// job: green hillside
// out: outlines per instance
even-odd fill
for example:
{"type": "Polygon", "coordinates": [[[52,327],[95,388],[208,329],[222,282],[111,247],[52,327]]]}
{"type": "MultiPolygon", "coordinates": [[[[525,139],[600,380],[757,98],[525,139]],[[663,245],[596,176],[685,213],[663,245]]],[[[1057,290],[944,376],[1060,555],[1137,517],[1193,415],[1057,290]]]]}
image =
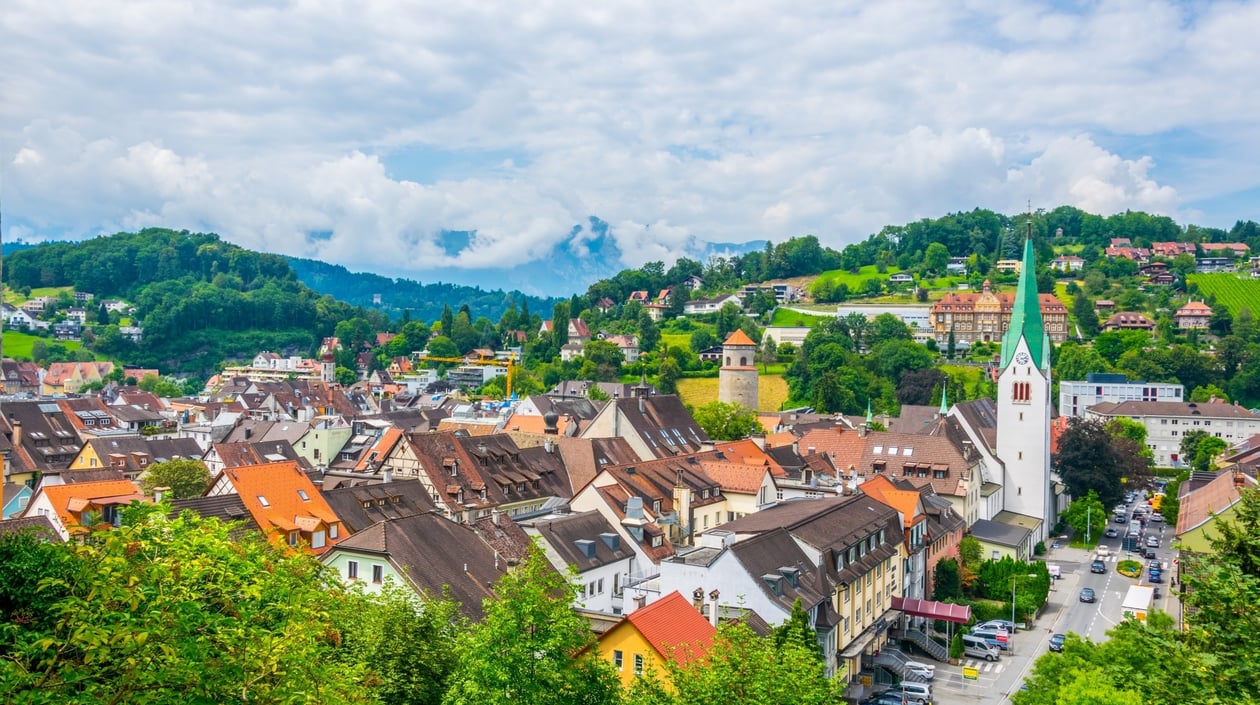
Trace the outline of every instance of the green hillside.
{"type": "Polygon", "coordinates": [[[1187,279],[1190,284],[1196,285],[1203,296],[1214,296],[1217,302],[1225,305],[1233,316],[1237,316],[1240,310],[1245,307],[1255,314],[1260,313],[1260,280],[1244,278],[1232,273],[1211,273],[1207,274],[1190,274],[1187,279]]]}

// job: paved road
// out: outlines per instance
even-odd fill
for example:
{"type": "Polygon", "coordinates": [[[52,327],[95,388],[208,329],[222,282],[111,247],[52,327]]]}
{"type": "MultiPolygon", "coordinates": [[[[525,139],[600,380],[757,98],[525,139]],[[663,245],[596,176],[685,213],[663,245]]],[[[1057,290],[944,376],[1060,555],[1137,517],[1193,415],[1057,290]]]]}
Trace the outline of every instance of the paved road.
{"type": "MultiPolygon", "coordinates": [[[[999,705],[1010,702],[1009,695],[1019,688],[1029,674],[1036,659],[1048,651],[1048,640],[1052,633],[1072,632],[1095,641],[1106,640],[1106,634],[1121,618],[1121,604],[1130,585],[1146,583],[1146,572],[1138,579],[1127,578],[1115,571],[1116,564],[1127,556],[1120,548],[1121,539],[1104,539],[1098,544],[1107,547],[1111,555],[1106,558],[1108,570],[1103,574],[1090,573],[1093,552],[1081,549],[1065,548],[1051,549],[1045,559],[1047,563],[1059,565],[1062,578],[1054,582],[1046,605],[1029,630],[1014,635],[1013,652],[1003,652],[1003,658],[995,664],[966,658],[959,666],[938,665],[933,691],[937,705],[999,705]],[[1083,603],[1078,600],[1083,587],[1093,588],[1098,600],[1094,603],[1083,603]],[[965,681],[960,673],[965,665],[979,670],[977,681],[965,681]]],[[[1174,553],[1170,548],[1173,532],[1160,524],[1147,523],[1147,534],[1161,537],[1157,558],[1166,564],[1165,576],[1170,575],[1174,553]]],[[[1167,584],[1159,585],[1161,596],[1154,607],[1176,614],[1178,609],[1167,584]]],[[[1140,556],[1132,555],[1134,559],[1147,563],[1140,556]]],[[[1112,523],[1118,530],[1122,525],[1112,523]]]]}

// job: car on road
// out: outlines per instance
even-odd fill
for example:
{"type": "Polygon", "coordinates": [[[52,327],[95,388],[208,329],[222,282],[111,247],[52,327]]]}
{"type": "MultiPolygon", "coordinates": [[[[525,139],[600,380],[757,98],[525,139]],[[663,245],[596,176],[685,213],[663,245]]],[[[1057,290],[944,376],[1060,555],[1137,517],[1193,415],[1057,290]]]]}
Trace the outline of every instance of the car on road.
{"type": "Polygon", "coordinates": [[[1012,634],[1018,631],[1015,624],[1009,620],[1003,619],[992,619],[977,625],[974,629],[991,629],[997,631],[1004,630],[1012,634]]]}
{"type": "Polygon", "coordinates": [[[1156,571],[1162,571],[1162,565],[1160,561],[1156,560],[1150,560],[1148,564],[1148,569],[1156,571]]]}
{"type": "Polygon", "coordinates": [[[1154,523],[1163,523],[1165,520],[1162,514],[1158,512],[1154,512],[1149,520],[1154,523]]]}
{"type": "Polygon", "coordinates": [[[1148,547],[1142,550],[1142,555],[1144,559],[1155,559],[1157,555],[1155,549],[1148,547]]]}
{"type": "Polygon", "coordinates": [[[1062,633],[1055,633],[1050,637],[1049,644],[1049,650],[1053,652],[1062,652],[1065,641],[1066,635],[1062,633]]]}
{"type": "Polygon", "coordinates": [[[1086,587],[1080,591],[1079,600],[1081,602],[1093,603],[1096,602],[1096,596],[1095,592],[1092,588],[1086,587]]]}
{"type": "Polygon", "coordinates": [[[900,692],[895,694],[891,693],[883,693],[866,700],[862,701],[862,705],[905,705],[900,692]]]}
{"type": "Polygon", "coordinates": [[[1118,538],[1119,534],[1118,530],[1113,527],[1105,530],[1104,534],[1106,538],[1118,538]]]}
{"type": "Polygon", "coordinates": [[[1090,569],[1091,573],[1105,574],[1107,570],[1105,561],[1100,560],[1092,561],[1090,569]]]}
{"type": "Polygon", "coordinates": [[[1163,583],[1162,572],[1160,571],[1149,571],[1148,578],[1149,582],[1154,583],[1163,583]]]}
{"type": "Polygon", "coordinates": [[[1113,518],[1114,522],[1118,524],[1127,524],[1128,520],[1126,516],[1122,515],[1115,515],[1113,518]]]}
{"type": "Polygon", "coordinates": [[[907,661],[902,668],[905,673],[912,673],[926,680],[933,680],[934,676],[935,666],[931,664],[915,661],[907,661]]]}
{"type": "Polygon", "coordinates": [[[1160,544],[1158,537],[1154,536],[1148,536],[1146,540],[1146,546],[1153,548],[1158,548],[1160,544]]]}

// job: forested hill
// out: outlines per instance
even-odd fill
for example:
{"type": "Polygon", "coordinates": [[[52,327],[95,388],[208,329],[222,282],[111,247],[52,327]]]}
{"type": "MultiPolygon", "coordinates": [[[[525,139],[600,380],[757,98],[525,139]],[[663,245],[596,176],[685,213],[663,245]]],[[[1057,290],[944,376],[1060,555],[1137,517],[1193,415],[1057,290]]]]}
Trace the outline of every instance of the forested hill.
{"type": "Polygon", "coordinates": [[[496,322],[507,308],[527,303],[530,311],[550,311],[558,299],[528,296],[518,291],[486,290],[476,287],[441,282],[427,284],[405,279],[394,279],[370,273],[352,273],[342,266],[309,259],[287,258],[300,281],[318,291],[353,305],[382,310],[395,320],[407,311],[411,320],[433,321],[439,319],[445,305],[455,310],[467,304],[473,320],[483,316],[496,322]],[[380,304],[375,303],[375,295],[380,295],[380,304]]]}
{"type": "Polygon", "coordinates": [[[6,288],[24,293],[40,287],[73,287],[76,291],[93,293],[96,303],[112,298],[125,300],[137,308],[131,324],[144,327],[143,341],[137,346],[120,335],[116,324],[101,326],[92,342],[94,351],[140,366],[156,366],[166,371],[202,374],[215,370],[226,359],[249,359],[260,350],[311,354],[323,337],[331,335],[338,322],[360,316],[385,329],[384,315],[357,308],[301,284],[285,257],[251,251],[223,241],[216,235],[153,228],[134,233],[121,233],[82,241],[45,244],[4,257],[6,288]]]}

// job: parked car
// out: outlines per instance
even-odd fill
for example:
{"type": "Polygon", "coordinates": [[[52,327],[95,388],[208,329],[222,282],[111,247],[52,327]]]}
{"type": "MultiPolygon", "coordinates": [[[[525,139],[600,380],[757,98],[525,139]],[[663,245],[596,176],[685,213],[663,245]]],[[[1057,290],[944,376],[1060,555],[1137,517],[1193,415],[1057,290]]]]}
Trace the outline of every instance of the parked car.
{"type": "Polygon", "coordinates": [[[904,664],[903,668],[906,673],[912,673],[924,679],[929,681],[934,679],[935,666],[930,664],[916,661],[908,661],[904,664]]]}
{"type": "Polygon", "coordinates": [[[1091,573],[1105,574],[1107,570],[1105,561],[1100,560],[1094,560],[1091,564],[1091,573]]]}
{"type": "Polygon", "coordinates": [[[977,625],[974,629],[981,629],[1004,630],[1012,634],[1018,631],[1015,624],[1009,620],[1003,619],[992,619],[977,625]]]}
{"type": "Polygon", "coordinates": [[[1011,636],[1008,632],[991,629],[973,629],[970,635],[980,638],[990,645],[995,647],[1002,651],[1007,651],[1010,647],[1011,636]]]}
{"type": "Polygon", "coordinates": [[[1050,637],[1049,644],[1049,650],[1053,652],[1062,652],[1066,635],[1062,633],[1055,633],[1050,637]]]}
{"type": "Polygon", "coordinates": [[[1086,587],[1080,591],[1079,600],[1081,602],[1093,603],[1096,602],[1096,596],[1095,592],[1092,588],[1086,587]]]}
{"type": "Polygon", "coordinates": [[[1104,533],[1106,538],[1118,538],[1119,534],[1118,530],[1113,527],[1107,529],[1104,533]]]}
{"type": "Polygon", "coordinates": [[[1160,544],[1158,537],[1154,536],[1148,536],[1146,540],[1146,546],[1153,548],[1158,548],[1160,544]]]}

